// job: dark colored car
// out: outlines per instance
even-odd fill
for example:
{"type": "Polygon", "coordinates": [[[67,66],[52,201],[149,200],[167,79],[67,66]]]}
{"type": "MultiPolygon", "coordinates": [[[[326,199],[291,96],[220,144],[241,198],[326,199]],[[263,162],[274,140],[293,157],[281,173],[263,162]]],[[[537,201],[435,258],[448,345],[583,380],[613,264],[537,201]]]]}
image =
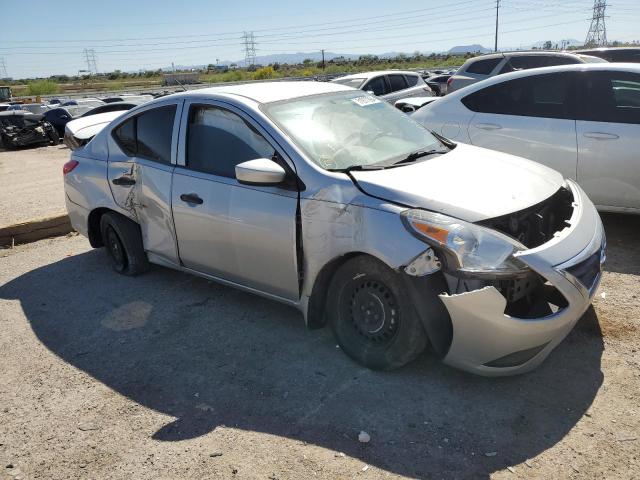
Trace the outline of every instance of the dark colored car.
{"type": "Polygon", "coordinates": [[[0,113],[0,144],[6,148],[15,148],[38,144],[50,143],[54,144],[58,142],[58,136],[53,126],[45,120],[43,115],[30,113],[22,111],[9,111],[0,113]]]}
{"type": "Polygon", "coordinates": [[[435,75],[427,78],[425,81],[429,86],[433,90],[437,96],[441,96],[445,94],[447,86],[447,82],[451,76],[450,74],[443,74],[441,75],[435,75]]]}
{"type": "Polygon", "coordinates": [[[622,62],[627,63],[640,63],[640,48],[628,47],[608,48],[604,47],[602,48],[579,50],[575,53],[578,53],[598,57],[608,61],[618,63],[622,62]]]}
{"type": "Polygon", "coordinates": [[[103,105],[95,107],[79,116],[84,117],[89,116],[97,114],[110,112],[115,111],[122,111],[131,109],[140,104],[141,103],[135,102],[123,102],[119,101],[117,102],[107,103],[103,105]]]}
{"type": "Polygon", "coordinates": [[[94,109],[94,107],[82,105],[77,106],[71,105],[70,106],[53,108],[43,113],[44,119],[52,125],[56,131],[60,140],[64,137],[65,127],[68,122],[85,114],[94,109]]]}

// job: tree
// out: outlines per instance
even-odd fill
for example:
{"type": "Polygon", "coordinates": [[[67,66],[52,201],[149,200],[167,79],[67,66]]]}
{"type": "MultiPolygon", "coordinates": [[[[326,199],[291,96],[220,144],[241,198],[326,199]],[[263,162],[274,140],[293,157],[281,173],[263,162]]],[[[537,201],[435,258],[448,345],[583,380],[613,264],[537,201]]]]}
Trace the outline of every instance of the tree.
{"type": "Polygon", "coordinates": [[[548,50],[552,49],[552,42],[548,40],[546,41],[545,41],[543,45],[543,49],[548,50]]]}

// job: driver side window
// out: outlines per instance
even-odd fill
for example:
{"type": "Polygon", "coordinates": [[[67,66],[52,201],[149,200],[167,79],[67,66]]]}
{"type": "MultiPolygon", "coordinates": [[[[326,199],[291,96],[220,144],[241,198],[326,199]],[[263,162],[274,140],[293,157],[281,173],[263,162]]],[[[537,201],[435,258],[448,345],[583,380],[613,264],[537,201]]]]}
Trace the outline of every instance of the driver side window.
{"type": "Polygon", "coordinates": [[[262,158],[272,158],[275,150],[256,129],[238,115],[228,110],[215,106],[197,105],[190,108],[187,135],[186,165],[189,169],[229,178],[235,178],[235,166],[246,161],[262,158]]]}

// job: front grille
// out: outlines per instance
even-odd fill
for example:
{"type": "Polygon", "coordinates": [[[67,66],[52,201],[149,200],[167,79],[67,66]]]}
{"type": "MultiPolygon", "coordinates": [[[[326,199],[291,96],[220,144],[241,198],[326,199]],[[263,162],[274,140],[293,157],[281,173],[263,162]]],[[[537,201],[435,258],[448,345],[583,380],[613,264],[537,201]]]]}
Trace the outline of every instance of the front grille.
{"type": "Polygon", "coordinates": [[[552,239],[555,233],[565,228],[573,212],[573,195],[567,188],[560,188],[555,194],[542,202],[526,209],[513,213],[480,222],[480,224],[499,231],[514,238],[528,248],[534,248],[543,244],[552,239]]]}
{"type": "Polygon", "coordinates": [[[565,271],[569,273],[573,276],[589,290],[591,290],[596,281],[601,269],[601,252],[597,251],[586,259],[579,263],[565,269],[565,271]]]}

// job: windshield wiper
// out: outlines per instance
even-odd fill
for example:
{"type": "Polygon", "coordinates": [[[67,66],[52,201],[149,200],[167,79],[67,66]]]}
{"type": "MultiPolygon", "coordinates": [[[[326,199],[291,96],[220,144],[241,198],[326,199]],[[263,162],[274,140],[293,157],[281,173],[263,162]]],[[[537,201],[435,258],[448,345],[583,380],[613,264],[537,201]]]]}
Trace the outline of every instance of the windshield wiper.
{"type": "Polygon", "coordinates": [[[344,168],[332,169],[328,169],[328,171],[346,173],[352,171],[365,171],[380,170],[386,168],[385,166],[375,165],[376,164],[368,165],[352,165],[348,167],[344,168]]]}
{"type": "Polygon", "coordinates": [[[440,154],[448,153],[448,150],[433,149],[431,150],[422,150],[414,152],[408,155],[404,158],[392,164],[393,165],[398,165],[406,163],[410,163],[420,158],[433,155],[440,154]]]}

